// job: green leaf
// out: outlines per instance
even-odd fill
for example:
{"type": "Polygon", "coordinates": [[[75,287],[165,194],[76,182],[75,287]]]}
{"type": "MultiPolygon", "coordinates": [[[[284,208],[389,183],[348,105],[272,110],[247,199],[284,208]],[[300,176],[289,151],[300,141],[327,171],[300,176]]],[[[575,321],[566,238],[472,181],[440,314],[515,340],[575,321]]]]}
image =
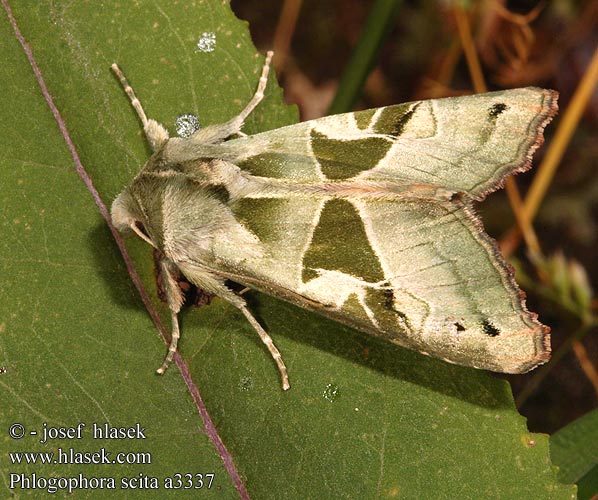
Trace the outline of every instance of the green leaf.
{"type": "Polygon", "coordinates": [[[589,499],[598,494],[598,410],[594,410],[572,422],[554,434],[550,440],[550,452],[552,460],[559,468],[558,478],[564,483],[578,483],[580,499],[589,499]]]}
{"type": "MultiPolygon", "coordinates": [[[[0,291],[0,364],[7,372],[0,376],[3,495],[8,498],[11,474],[42,477],[115,477],[115,490],[76,489],[77,498],[196,498],[203,490],[164,490],[162,480],[176,473],[215,473],[213,489],[227,499],[239,495],[204,427],[186,387],[175,365],[162,378],[153,374],[167,352],[131,283],[107,226],[73,165],[73,160],[6,16],[2,17],[2,54],[0,109],[4,110],[0,190],[2,284],[0,291]],[[12,464],[7,451],[57,452],[58,448],[77,451],[150,452],[152,464],[12,464]],[[26,431],[75,427],[80,421],[87,424],[81,439],[62,439],[39,443],[40,435],[11,440],[6,429],[20,422],[26,431]],[[144,426],[146,439],[94,440],[90,427],[107,422],[114,426],[144,426]],[[159,478],[160,490],[122,488],[121,477],[140,478],[139,474],[159,478]]],[[[249,292],[249,304],[280,347],[290,372],[292,390],[283,393],[274,363],[243,316],[216,298],[210,307],[186,310],[183,315],[181,353],[190,366],[194,382],[252,498],[573,498],[573,488],[559,483],[548,457],[548,438],[527,433],[524,419],[516,412],[508,385],[481,371],[453,366],[387,344],[265,296],[249,292]]],[[[251,44],[245,24],[237,20],[224,2],[13,2],[14,14],[68,129],[83,164],[107,205],[137,172],[149,155],[134,111],[108,67],[115,61],[123,68],[148,114],[171,128],[176,116],[191,112],[205,125],[225,121],[241,109],[253,93],[262,61],[251,44]],[[215,32],[216,44],[212,53],[194,49],[203,32],[215,32]]],[[[266,99],[244,128],[248,134],[294,122],[297,113],[281,104],[281,92],[271,80],[266,99]]],[[[155,289],[150,249],[134,238],[126,243],[153,297],[155,289]]],[[[15,494],[26,494],[17,484],[15,494]]],[[[165,306],[157,304],[165,319],[165,306]]]]}

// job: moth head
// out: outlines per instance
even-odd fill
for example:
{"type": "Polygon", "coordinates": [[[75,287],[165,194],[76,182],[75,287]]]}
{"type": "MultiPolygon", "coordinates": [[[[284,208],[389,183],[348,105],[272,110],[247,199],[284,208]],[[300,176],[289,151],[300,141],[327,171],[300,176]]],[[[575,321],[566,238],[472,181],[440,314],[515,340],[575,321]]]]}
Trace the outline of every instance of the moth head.
{"type": "Polygon", "coordinates": [[[138,204],[126,189],[119,194],[112,204],[111,211],[111,218],[114,225],[119,232],[127,233],[130,229],[141,238],[151,245],[156,247],[146,230],[142,218],[142,213],[138,204]]]}

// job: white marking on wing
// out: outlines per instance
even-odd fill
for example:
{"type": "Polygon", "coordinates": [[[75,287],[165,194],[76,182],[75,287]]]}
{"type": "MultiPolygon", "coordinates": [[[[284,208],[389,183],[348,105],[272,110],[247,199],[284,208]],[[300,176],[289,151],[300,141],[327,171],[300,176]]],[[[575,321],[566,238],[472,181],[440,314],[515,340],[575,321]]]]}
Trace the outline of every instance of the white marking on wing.
{"type": "Polygon", "coordinates": [[[340,310],[351,295],[355,295],[367,316],[375,328],[379,329],[379,325],[373,312],[366,303],[366,295],[368,289],[382,289],[386,288],[383,283],[370,283],[342,272],[333,270],[321,269],[314,269],[319,276],[306,283],[302,284],[298,291],[303,295],[334,308],[340,310]]]}

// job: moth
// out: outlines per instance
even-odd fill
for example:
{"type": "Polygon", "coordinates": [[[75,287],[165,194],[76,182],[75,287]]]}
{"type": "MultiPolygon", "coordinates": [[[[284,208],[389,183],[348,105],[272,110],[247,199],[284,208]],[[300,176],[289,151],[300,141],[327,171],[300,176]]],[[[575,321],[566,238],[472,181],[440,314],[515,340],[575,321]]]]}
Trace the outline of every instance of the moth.
{"type": "Polygon", "coordinates": [[[187,138],[170,137],[164,126],[149,118],[117,64],[112,66],[141,122],[153,154],[129,186],[112,202],[111,219],[119,231],[132,231],[159,251],[161,272],[172,320],[172,337],[168,353],[157,373],[164,373],[176,353],[179,336],[178,314],[184,300],[176,279],[181,274],[200,289],[220,297],[241,310],[278,365],[284,390],[290,388],[286,367],[272,339],[247,308],[246,301],[227,285],[231,281],[285,300],[391,342],[456,364],[500,372],[523,373],[548,360],[550,351],[549,330],[528,311],[510,268],[474,213],[473,204],[501,186],[508,175],[529,169],[533,153],[543,141],[543,129],[556,113],[558,93],[533,87],[468,96],[419,101],[321,118],[248,136],[241,131],[245,120],[264,97],[272,54],[268,51],[255,94],[243,110],[225,123],[200,128],[187,138]]]}

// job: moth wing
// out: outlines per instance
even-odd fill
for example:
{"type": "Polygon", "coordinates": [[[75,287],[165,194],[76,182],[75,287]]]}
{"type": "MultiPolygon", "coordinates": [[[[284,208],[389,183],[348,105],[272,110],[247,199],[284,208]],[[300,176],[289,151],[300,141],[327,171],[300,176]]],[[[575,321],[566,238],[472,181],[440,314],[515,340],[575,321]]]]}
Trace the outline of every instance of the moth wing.
{"type": "Polygon", "coordinates": [[[444,201],[420,199],[376,200],[263,198],[242,200],[234,206],[235,219],[260,240],[263,253],[258,259],[244,253],[243,249],[220,238],[214,253],[221,257],[217,272],[246,285],[285,299],[359,329],[413,349],[463,365],[510,373],[524,372],[545,361],[549,353],[547,329],[525,307],[521,293],[493,241],[481,229],[480,223],[468,204],[458,200],[444,201]]]}
{"type": "Polygon", "coordinates": [[[379,318],[380,328],[393,341],[393,323],[404,325],[413,348],[458,364],[510,373],[526,372],[549,358],[549,329],[537,321],[535,315],[527,311],[522,293],[513,279],[512,270],[502,257],[494,241],[481,230],[481,224],[470,205],[461,201],[407,200],[400,203],[379,200],[353,202],[363,221],[367,239],[380,263],[385,279],[383,286],[371,293],[369,301],[374,317],[379,318]]]}
{"type": "Polygon", "coordinates": [[[346,181],[396,182],[409,185],[420,184],[437,186],[453,192],[465,192],[475,199],[482,199],[488,192],[498,188],[509,174],[529,168],[532,154],[542,141],[542,131],[557,109],[557,92],[536,88],[522,88],[469,96],[427,100],[332,116],[285,127],[225,143],[229,147],[243,153],[244,157],[235,162],[240,168],[256,176],[301,182],[346,181]]]}
{"type": "Polygon", "coordinates": [[[212,271],[394,342],[463,365],[505,372],[522,373],[547,360],[549,351],[547,329],[527,311],[511,272],[474,214],[469,199],[482,199],[487,192],[497,188],[508,174],[529,168],[532,153],[542,141],[542,130],[556,111],[556,92],[530,88],[465,97],[416,102],[324,118],[222,143],[223,156],[249,175],[266,179],[261,188],[232,197],[229,205],[236,223],[254,237],[261,252],[249,254],[231,238],[214,239],[212,271]],[[455,198],[445,193],[463,193],[455,198]]]}

